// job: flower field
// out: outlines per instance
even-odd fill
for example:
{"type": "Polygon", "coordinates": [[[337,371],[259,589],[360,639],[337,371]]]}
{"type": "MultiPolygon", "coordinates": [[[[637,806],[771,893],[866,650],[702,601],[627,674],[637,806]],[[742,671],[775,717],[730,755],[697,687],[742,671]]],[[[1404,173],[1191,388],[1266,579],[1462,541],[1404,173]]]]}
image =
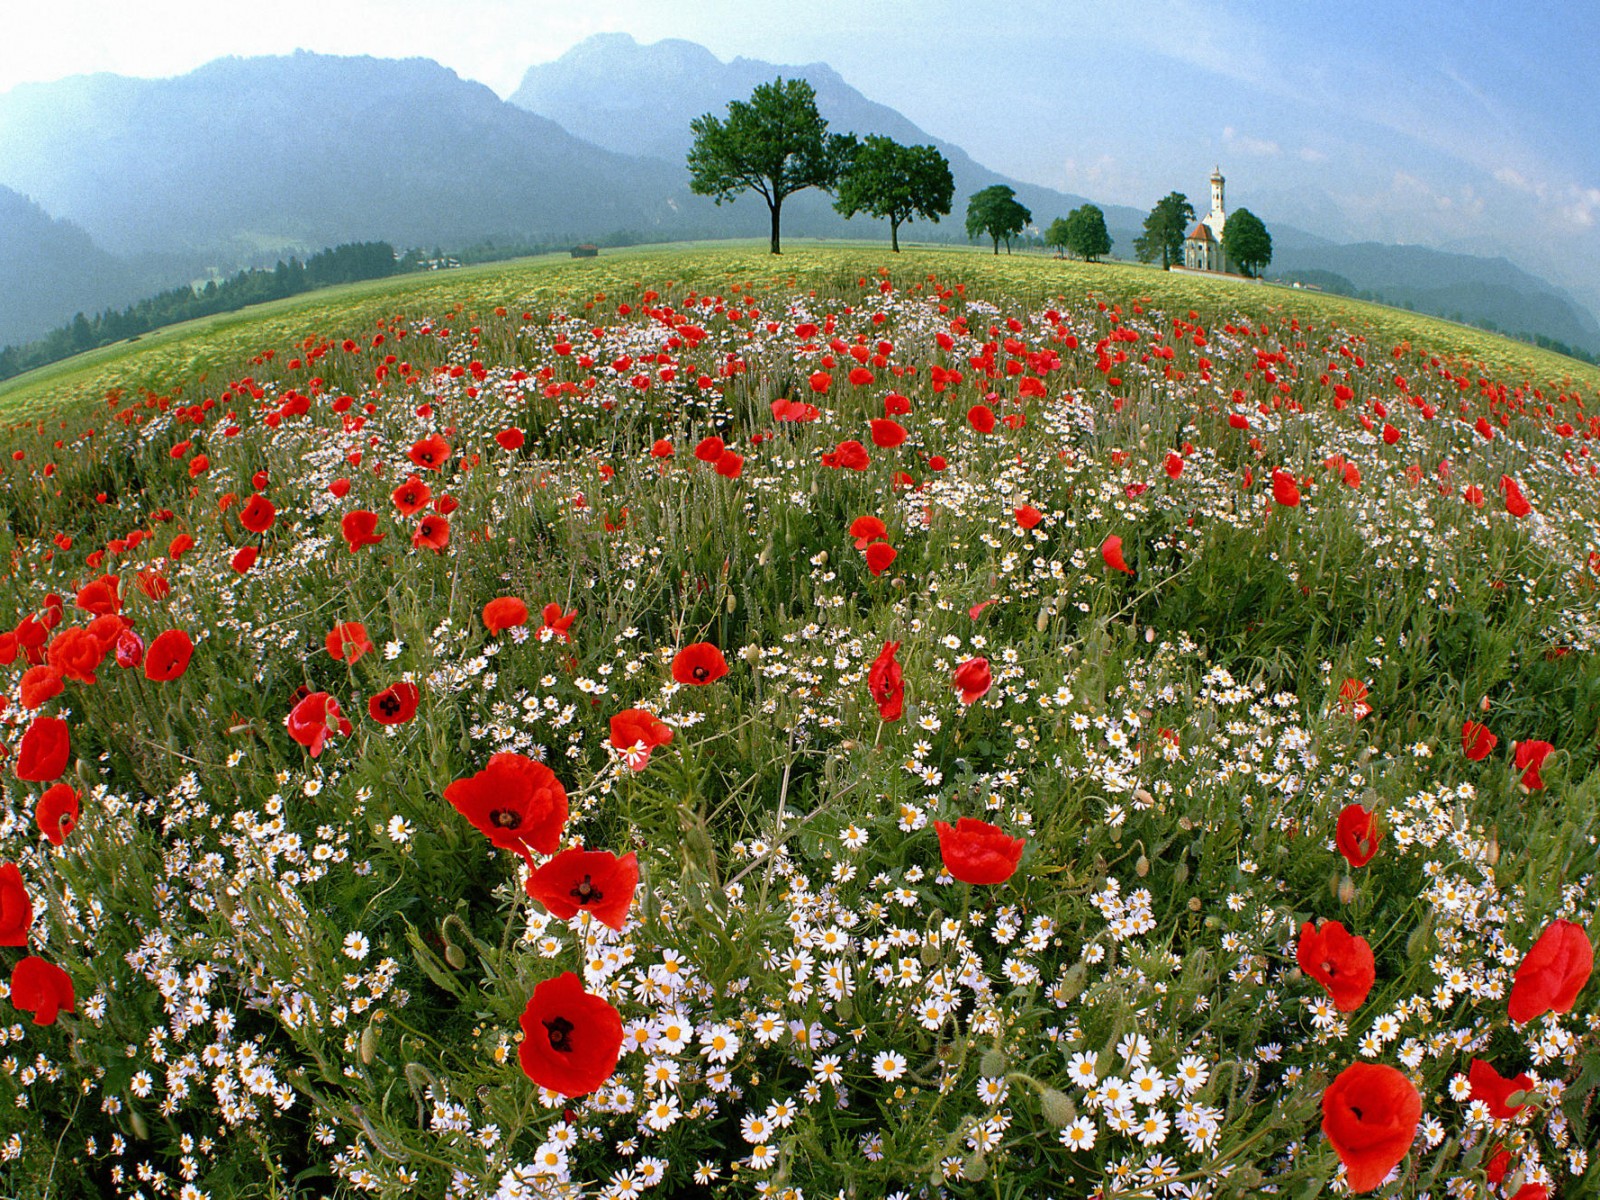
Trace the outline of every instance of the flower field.
{"type": "Polygon", "coordinates": [[[181,350],[182,377],[136,352],[63,384],[4,437],[0,557],[0,1195],[24,1197],[555,1196],[1313,1196],[1323,1192],[1532,1199],[1600,1195],[1600,985],[1591,980],[1600,911],[1600,377],[1489,338],[1319,297],[1087,268],[853,249],[769,263],[715,250],[487,275],[454,299],[450,280],[296,310],[181,350]]]}

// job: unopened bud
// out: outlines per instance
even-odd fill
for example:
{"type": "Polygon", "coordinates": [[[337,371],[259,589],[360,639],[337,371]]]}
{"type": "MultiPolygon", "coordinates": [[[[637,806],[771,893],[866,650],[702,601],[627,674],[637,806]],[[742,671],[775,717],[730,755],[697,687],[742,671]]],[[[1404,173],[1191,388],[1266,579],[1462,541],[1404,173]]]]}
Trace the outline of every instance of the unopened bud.
{"type": "Polygon", "coordinates": [[[742,648],[739,653],[746,663],[751,666],[757,666],[761,657],[761,647],[757,644],[751,643],[742,648]]]}
{"type": "Polygon", "coordinates": [[[149,1132],[146,1121],[138,1111],[130,1109],[129,1114],[130,1128],[135,1137],[141,1140],[148,1140],[149,1132]]]}
{"type": "Polygon", "coordinates": [[[1337,896],[1341,904],[1349,905],[1354,899],[1356,894],[1355,884],[1349,876],[1345,875],[1339,880],[1337,896]]]}
{"type": "Polygon", "coordinates": [[[1136,876],[1142,878],[1148,875],[1150,868],[1150,863],[1148,858],[1142,853],[1136,861],[1134,867],[1136,876]]]}
{"type": "Polygon", "coordinates": [[[1061,1002],[1068,1002],[1076,998],[1083,990],[1087,977],[1087,965],[1080,960],[1064,972],[1057,988],[1057,999],[1061,1002]]]}
{"type": "Polygon", "coordinates": [[[726,609],[727,613],[732,614],[736,611],[737,605],[737,599],[735,594],[730,589],[726,603],[726,609]]]}
{"type": "Polygon", "coordinates": [[[983,1076],[992,1078],[1004,1076],[1007,1071],[1007,1058],[1002,1048],[995,1046],[985,1051],[980,1060],[980,1071],[983,1076]]]}
{"type": "Polygon", "coordinates": [[[962,1168],[963,1179],[974,1182],[980,1182],[988,1176],[988,1169],[984,1155],[980,1152],[974,1152],[963,1161],[962,1168]]]}
{"type": "Polygon", "coordinates": [[[1043,1116],[1054,1128],[1064,1128],[1078,1118],[1076,1106],[1069,1096],[1055,1088],[1047,1088],[1040,1094],[1040,1105],[1043,1116]]]}
{"type": "Polygon", "coordinates": [[[466,964],[466,955],[460,946],[452,942],[447,942],[445,948],[445,957],[450,966],[456,970],[462,970],[466,964]]]}
{"type": "Polygon", "coordinates": [[[362,1032],[359,1043],[359,1052],[362,1063],[369,1065],[373,1062],[376,1054],[377,1037],[375,1027],[369,1024],[362,1032]]]}

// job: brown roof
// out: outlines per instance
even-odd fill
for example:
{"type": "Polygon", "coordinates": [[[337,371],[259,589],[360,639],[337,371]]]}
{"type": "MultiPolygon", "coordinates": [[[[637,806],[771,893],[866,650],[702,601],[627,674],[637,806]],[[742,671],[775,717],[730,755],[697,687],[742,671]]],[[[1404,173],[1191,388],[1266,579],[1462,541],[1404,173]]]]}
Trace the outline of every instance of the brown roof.
{"type": "Polygon", "coordinates": [[[1209,228],[1204,222],[1199,222],[1195,227],[1187,236],[1186,240],[1193,240],[1203,242],[1214,242],[1215,239],[1209,228]]]}

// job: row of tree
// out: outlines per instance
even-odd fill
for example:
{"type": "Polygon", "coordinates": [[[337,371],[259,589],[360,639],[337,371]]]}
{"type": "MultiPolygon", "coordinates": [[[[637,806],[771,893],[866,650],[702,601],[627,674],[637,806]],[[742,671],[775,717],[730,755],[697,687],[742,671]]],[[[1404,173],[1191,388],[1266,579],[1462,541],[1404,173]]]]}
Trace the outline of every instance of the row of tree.
{"type": "Polygon", "coordinates": [[[303,263],[295,258],[277,262],[274,268],[242,270],[230,278],[209,281],[202,287],[184,286],[173,288],[119,310],[107,310],[91,317],[79,312],[71,322],[28,344],[0,348],[0,381],[88,350],[144,334],[165,325],[236,310],[263,301],[280,299],[320,287],[386,276],[421,265],[397,258],[394,248],[387,242],[346,243],[311,255],[303,263]]]}
{"type": "MultiPolygon", "coordinates": [[[[695,138],[687,158],[692,190],[722,203],[748,190],[762,196],[770,211],[770,252],[781,254],[781,211],[785,198],[811,186],[835,194],[835,208],[847,218],[861,212],[890,222],[892,249],[897,253],[899,225],[918,217],[935,222],[951,212],[954,185],[948,162],[933,145],[903,146],[886,137],[830,133],[808,81],[779,79],[756,87],[749,101],[730,101],[725,119],[708,113],[690,122],[695,138]]],[[[1003,240],[1008,248],[1033,219],[1009,186],[996,184],[971,196],[965,220],[968,238],[991,237],[996,255],[1003,240]]],[[[1141,262],[1160,260],[1164,269],[1181,262],[1183,242],[1195,212],[1185,196],[1175,191],[1156,204],[1133,248],[1141,262]]],[[[1088,203],[1050,225],[1043,242],[1091,262],[1110,252],[1112,244],[1101,209],[1088,203]]],[[[1239,209],[1224,224],[1223,246],[1228,258],[1248,276],[1271,261],[1271,239],[1261,222],[1248,209],[1239,209]]]]}

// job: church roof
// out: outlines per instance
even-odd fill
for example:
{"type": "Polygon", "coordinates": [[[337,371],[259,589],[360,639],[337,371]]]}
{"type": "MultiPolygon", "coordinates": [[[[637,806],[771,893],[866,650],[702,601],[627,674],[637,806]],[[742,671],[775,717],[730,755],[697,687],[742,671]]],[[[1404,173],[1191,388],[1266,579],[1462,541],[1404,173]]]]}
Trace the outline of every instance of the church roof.
{"type": "Polygon", "coordinates": [[[1199,222],[1187,236],[1187,240],[1192,240],[1202,242],[1214,242],[1215,238],[1210,229],[1204,222],[1199,222]]]}

